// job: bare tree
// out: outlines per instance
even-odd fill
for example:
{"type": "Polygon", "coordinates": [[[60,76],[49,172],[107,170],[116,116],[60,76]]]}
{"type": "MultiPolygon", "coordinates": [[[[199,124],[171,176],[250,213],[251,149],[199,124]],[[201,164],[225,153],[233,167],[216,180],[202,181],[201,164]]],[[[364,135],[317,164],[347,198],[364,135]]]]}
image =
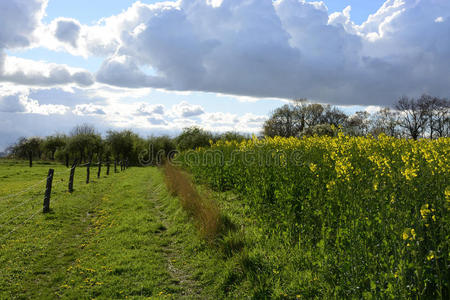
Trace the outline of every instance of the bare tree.
{"type": "Polygon", "coordinates": [[[358,111],[347,119],[345,125],[345,129],[347,132],[349,134],[358,136],[367,135],[369,131],[370,123],[370,113],[369,113],[365,111],[358,111]]]}
{"type": "Polygon", "coordinates": [[[434,118],[434,132],[435,130],[437,136],[440,137],[449,137],[450,135],[450,101],[447,99],[440,99],[439,103],[435,111],[434,118]]]}
{"type": "Polygon", "coordinates": [[[426,98],[422,97],[418,99],[410,98],[403,96],[398,101],[394,107],[399,111],[400,121],[399,125],[407,132],[410,137],[416,140],[421,136],[426,128],[428,118],[426,98]]]}
{"type": "Polygon", "coordinates": [[[385,107],[376,112],[373,116],[371,132],[375,136],[383,133],[389,136],[397,137],[399,134],[398,130],[399,122],[399,115],[397,111],[392,111],[389,107],[385,107]]]}

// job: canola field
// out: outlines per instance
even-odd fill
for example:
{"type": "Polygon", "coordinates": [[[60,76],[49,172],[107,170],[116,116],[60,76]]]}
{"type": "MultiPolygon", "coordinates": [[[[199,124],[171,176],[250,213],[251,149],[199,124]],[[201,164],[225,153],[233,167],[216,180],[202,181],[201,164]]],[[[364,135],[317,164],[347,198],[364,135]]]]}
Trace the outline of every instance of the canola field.
{"type": "Polygon", "coordinates": [[[304,290],[312,286],[318,291],[326,289],[333,291],[328,294],[340,297],[387,298],[449,298],[450,259],[449,253],[450,227],[450,139],[412,141],[384,136],[374,137],[348,137],[339,133],[339,137],[283,138],[250,139],[240,142],[220,141],[206,148],[185,152],[177,159],[191,171],[198,182],[205,183],[219,191],[230,190],[241,196],[239,201],[244,201],[269,231],[271,235],[280,236],[286,245],[290,245],[298,267],[312,274],[312,282],[302,283],[304,290]]]}

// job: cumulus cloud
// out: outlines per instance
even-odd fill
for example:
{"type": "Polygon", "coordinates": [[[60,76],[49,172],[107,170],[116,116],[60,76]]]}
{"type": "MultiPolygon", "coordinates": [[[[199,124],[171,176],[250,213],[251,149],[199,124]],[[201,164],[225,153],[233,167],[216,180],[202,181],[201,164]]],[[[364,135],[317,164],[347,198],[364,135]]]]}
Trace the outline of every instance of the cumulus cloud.
{"type": "Polygon", "coordinates": [[[148,122],[152,125],[168,125],[168,123],[160,116],[153,116],[148,118],[147,117],[148,122]]]}
{"type": "MultiPolygon", "coordinates": [[[[97,75],[97,80],[108,84],[133,88],[145,86],[180,91],[192,90],[257,97],[294,98],[301,97],[337,104],[389,104],[402,94],[414,95],[426,92],[441,96],[447,93],[449,72],[447,55],[450,50],[448,39],[450,3],[443,0],[421,0],[413,1],[387,0],[381,8],[361,25],[355,25],[351,18],[351,6],[346,7],[342,12],[330,14],[324,2],[308,2],[301,0],[264,0],[230,1],[190,0],[192,1],[160,2],[151,5],[137,2],[121,14],[104,19],[99,24],[85,29],[86,32],[103,30],[107,36],[99,45],[115,45],[116,49],[103,64],[97,75]],[[155,70],[155,74],[149,75],[141,70],[149,66],[155,70]]],[[[93,40],[91,47],[96,47],[93,40]]]]}
{"type": "Polygon", "coordinates": [[[70,44],[72,47],[76,48],[80,33],[81,27],[80,23],[76,20],[72,19],[61,18],[56,20],[55,36],[59,41],[70,44]]]}
{"type": "Polygon", "coordinates": [[[160,104],[151,105],[144,103],[143,103],[137,108],[136,115],[146,116],[161,115],[162,115],[165,113],[165,109],[164,105],[160,104]]]}
{"type": "Polygon", "coordinates": [[[185,101],[183,101],[178,104],[173,106],[172,109],[175,115],[185,118],[195,117],[201,115],[205,113],[203,107],[199,105],[194,105],[189,103],[185,101]]]}
{"type": "Polygon", "coordinates": [[[9,82],[25,85],[38,86],[50,86],[68,84],[72,83],[81,86],[88,86],[93,84],[94,82],[93,76],[89,72],[82,69],[71,68],[65,65],[61,65],[19,58],[11,56],[7,56],[3,64],[3,72],[0,73],[0,81],[9,82]]]}
{"type": "Polygon", "coordinates": [[[73,111],[74,114],[77,115],[83,116],[88,115],[92,116],[93,115],[104,115],[106,114],[102,106],[91,104],[93,103],[88,103],[90,104],[84,104],[76,105],[74,110],[73,111]]]}
{"type": "MultiPolygon", "coordinates": [[[[28,47],[38,43],[42,34],[38,34],[39,30],[43,31],[44,26],[41,22],[42,17],[44,16],[47,0],[31,0],[27,1],[19,0],[10,0],[6,1],[0,1],[0,82],[9,82],[24,85],[49,86],[67,84],[76,84],[80,86],[88,86],[94,84],[93,76],[88,72],[84,70],[78,70],[72,69],[64,65],[32,61],[9,56],[7,56],[3,50],[21,47],[28,47]]],[[[58,19],[56,23],[56,35],[58,39],[75,47],[79,32],[80,26],[77,21],[68,19],[58,19]]]]}
{"type": "Polygon", "coordinates": [[[123,87],[137,88],[142,87],[157,87],[161,88],[167,86],[164,78],[146,75],[133,60],[133,58],[129,56],[114,56],[104,61],[96,76],[97,81],[108,84],[123,87]]]}
{"type": "Polygon", "coordinates": [[[31,0],[27,1],[19,0],[8,0],[6,1],[0,1],[0,48],[12,48],[29,46],[33,41],[35,37],[33,35],[36,29],[39,25],[41,19],[44,14],[47,3],[47,0],[31,0]]]}
{"type": "Polygon", "coordinates": [[[24,112],[25,108],[23,104],[23,101],[21,101],[21,95],[19,94],[13,94],[11,95],[7,95],[1,96],[0,94],[0,112],[8,112],[12,113],[19,112],[24,112]]]}
{"type": "Polygon", "coordinates": [[[40,104],[38,100],[33,99],[29,96],[28,92],[18,92],[7,95],[0,96],[0,112],[9,113],[39,114],[45,115],[64,114],[69,110],[69,107],[63,105],[47,104],[40,104]]]}

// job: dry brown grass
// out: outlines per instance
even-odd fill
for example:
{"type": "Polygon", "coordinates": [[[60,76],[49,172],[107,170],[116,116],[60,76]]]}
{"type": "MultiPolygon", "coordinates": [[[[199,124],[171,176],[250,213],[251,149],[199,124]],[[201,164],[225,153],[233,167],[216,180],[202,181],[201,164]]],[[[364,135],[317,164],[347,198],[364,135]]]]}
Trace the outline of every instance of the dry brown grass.
{"type": "Polygon", "coordinates": [[[171,194],[179,198],[182,206],[196,221],[203,236],[208,240],[213,241],[219,235],[222,230],[222,219],[219,208],[212,200],[201,195],[194,186],[188,174],[170,164],[166,163],[163,168],[165,177],[166,186],[171,194]]]}

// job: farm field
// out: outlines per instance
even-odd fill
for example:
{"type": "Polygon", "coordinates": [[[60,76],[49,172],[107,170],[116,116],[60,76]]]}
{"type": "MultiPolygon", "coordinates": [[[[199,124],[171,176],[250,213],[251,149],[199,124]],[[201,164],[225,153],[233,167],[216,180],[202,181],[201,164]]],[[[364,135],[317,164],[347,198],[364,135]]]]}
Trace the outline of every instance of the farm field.
{"type": "Polygon", "coordinates": [[[445,299],[449,297],[450,259],[449,261],[450,224],[450,139],[412,141],[381,136],[376,139],[369,137],[348,137],[341,134],[337,137],[285,138],[280,137],[239,141],[220,141],[208,147],[185,153],[179,159],[192,172],[199,183],[204,183],[218,191],[232,191],[241,196],[243,203],[258,221],[268,241],[259,254],[275,273],[265,277],[276,281],[288,295],[298,292],[309,297],[338,298],[422,298],[445,299]]]}

